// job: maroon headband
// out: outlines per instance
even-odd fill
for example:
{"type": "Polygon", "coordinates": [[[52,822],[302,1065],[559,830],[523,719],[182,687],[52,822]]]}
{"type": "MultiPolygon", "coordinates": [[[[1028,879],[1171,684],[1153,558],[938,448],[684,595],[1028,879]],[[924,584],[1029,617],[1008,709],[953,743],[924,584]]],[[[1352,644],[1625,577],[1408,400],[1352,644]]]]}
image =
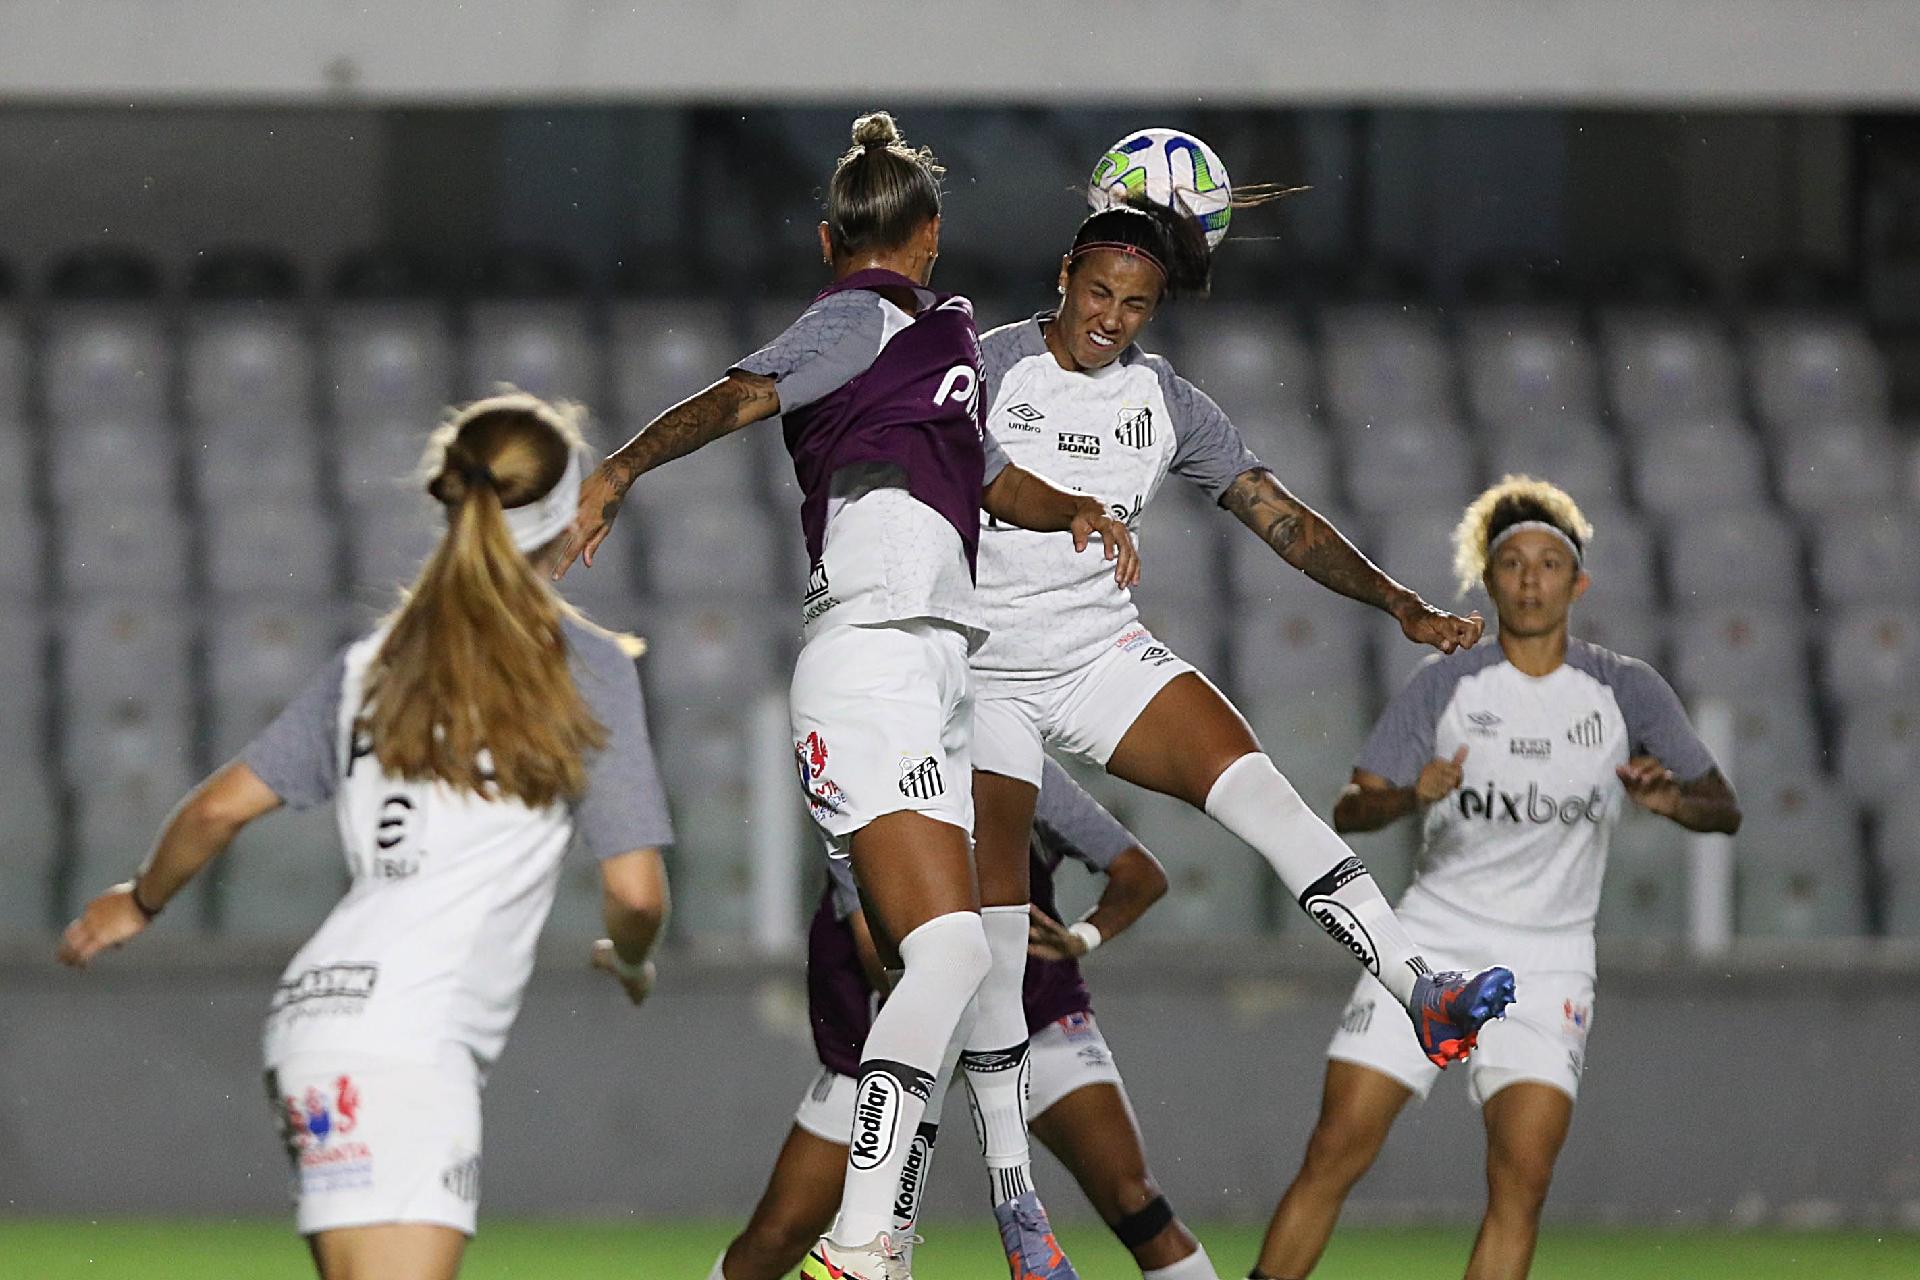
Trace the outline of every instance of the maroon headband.
{"type": "Polygon", "coordinates": [[[1116,251],[1135,256],[1149,263],[1166,279],[1170,276],[1166,267],[1155,255],[1140,247],[1129,243],[1116,241],[1092,241],[1073,248],[1068,256],[1070,262],[1087,253],[1098,250],[1107,250],[1116,251]]]}

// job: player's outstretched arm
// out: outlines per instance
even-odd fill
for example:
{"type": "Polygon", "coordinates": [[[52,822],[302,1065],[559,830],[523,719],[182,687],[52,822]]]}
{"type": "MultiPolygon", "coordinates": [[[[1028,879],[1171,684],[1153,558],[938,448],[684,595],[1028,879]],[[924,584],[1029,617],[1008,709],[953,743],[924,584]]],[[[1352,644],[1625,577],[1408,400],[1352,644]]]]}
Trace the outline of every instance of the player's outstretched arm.
{"type": "Polygon", "coordinates": [[[1630,799],[1650,812],[1669,819],[1692,831],[1730,834],[1737,833],[1743,818],[1733,787],[1717,767],[1689,782],[1681,782],[1653,755],[1636,756],[1616,770],[1630,799]]]}
{"type": "Polygon", "coordinates": [[[593,943],[591,964],[617,977],[631,1002],[637,1006],[646,999],[654,984],[655,968],[649,956],[668,918],[670,903],[664,865],[657,848],[634,850],[600,862],[603,897],[603,921],[609,935],[593,943]]]}
{"type": "Polygon", "coordinates": [[[1034,905],[1031,909],[1029,954],[1045,959],[1082,958],[1096,945],[1081,926],[1094,931],[1101,943],[1110,940],[1137,922],[1168,890],[1169,882],[1162,864],[1144,846],[1134,845],[1116,856],[1106,871],[1107,881],[1094,908],[1074,927],[1065,926],[1034,905]]]}
{"type": "Polygon", "coordinates": [[[1477,612],[1463,618],[1433,607],[1372,563],[1329,522],[1294,496],[1267,470],[1242,472],[1222,496],[1220,503],[1288,563],[1334,592],[1389,613],[1397,620],[1408,638],[1448,653],[1477,644],[1485,624],[1477,612]]]}
{"type": "Polygon", "coordinates": [[[1097,499],[1057,488],[1044,479],[1013,464],[1003,466],[982,491],[982,509],[999,522],[1038,532],[1070,532],[1077,552],[1084,550],[1095,536],[1103,543],[1104,557],[1115,562],[1115,580],[1121,587],[1131,587],[1140,580],[1139,563],[1133,540],[1124,522],[1111,517],[1097,499]]]}
{"type": "Polygon", "coordinates": [[[606,537],[629,488],[639,476],[661,464],[684,455],[745,426],[780,414],[780,402],[774,378],[735,370],[697,394],[668,409],[602,462],[583,484],[576,516],[554,576],[561,579],[578,556],[591,568],[595,552],[606,537]]]}
{"type": "Polygon", "coordinates": [[[223,851],[249,822],[281,805],[281,798],[246,765],[237,761],[222,768],[187,796],[171,815],[152,853],[132,880],[114,886],[92,900],[64,932],[58,951],[59,962],[82,969],[101,951],[118,947],[138,935],[204,866],[223,851]]]}
{"type": "Polygon", "coordinates": [[[1460,786],[1468,747],[1459,747],[1451,759],[1434,759],[1425,764],[1413,787],[1396,787],[1389,779],[1366,770],[1356,769],[1336,803],[1333,814],[1333,827],[1337,833],[1344,834],[1376,831],[1403,817],[1419,812],[1442,799],[1460,786]]]}

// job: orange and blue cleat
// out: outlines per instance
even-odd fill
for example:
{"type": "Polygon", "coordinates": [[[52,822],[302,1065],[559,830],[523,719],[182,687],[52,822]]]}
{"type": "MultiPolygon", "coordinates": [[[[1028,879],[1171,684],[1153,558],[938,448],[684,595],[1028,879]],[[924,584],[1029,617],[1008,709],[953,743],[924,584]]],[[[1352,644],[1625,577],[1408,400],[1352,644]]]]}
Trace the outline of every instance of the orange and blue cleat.
{"type": "Polygon", "coordinates": [[[1035,1193],[1029,1189],[1012,1200],[996,1206],[994,1211],[1009,1265],[1010,1280],[1078,1280],[1078,1275],[1056,1240],[1044,1209],[1035,1193]]]}
{"type": "Polygon", "coordinates": [[[1465,1060],[1477,1044],[1477,1035],[1486,1022],[1504,1016],[1506,1010],[1515,1000],[1515,978],[1510,969],[1495,966],[1470,976],[1457,971],[1418,976],[1408,1008],[1421,1049],[1432,1063],[1443,1068],[1453,1062],[1465,1060]]]}

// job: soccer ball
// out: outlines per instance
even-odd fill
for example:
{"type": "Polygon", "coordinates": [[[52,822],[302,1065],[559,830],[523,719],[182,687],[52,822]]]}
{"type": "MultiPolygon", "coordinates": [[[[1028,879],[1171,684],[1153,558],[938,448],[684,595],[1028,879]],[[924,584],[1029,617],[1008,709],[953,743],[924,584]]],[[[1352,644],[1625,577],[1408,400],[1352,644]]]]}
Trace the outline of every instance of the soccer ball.
{"type": "Polygon", "coordinates": [[[1211,147],[1192,134],[1169,128],[1145,128],[1116,142],[1097,163],[1088,182],[1088,202],[1095,211],[1144,199],[1187,214],[1201,222],[1210,249],[1216,247],[1227,234],[1231,213],[1232,190],[1225,165],[1211,147]]]}

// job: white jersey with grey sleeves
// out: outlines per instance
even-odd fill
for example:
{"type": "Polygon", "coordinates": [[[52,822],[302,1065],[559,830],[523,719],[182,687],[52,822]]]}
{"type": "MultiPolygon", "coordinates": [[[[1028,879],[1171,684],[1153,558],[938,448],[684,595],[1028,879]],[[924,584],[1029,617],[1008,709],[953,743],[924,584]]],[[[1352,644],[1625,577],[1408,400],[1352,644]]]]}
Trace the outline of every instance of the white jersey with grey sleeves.
{"type": "Polygon", "coordinates": [[[575,685],[608,735],[607,745],[588,760],[588,790],[576,800],[534,808],[514,799],[459,793],[441,783],[403,781],[382,770],[359,720],[366,675],[385,632],[352,643],[238,757],[291,807],[334,801],[350,882],[348,892],[286,968],[271,1003],[263,1047],[269,1067],[295,1054],[338,1051],[436,1064],[449,1044],[467,1048],[484,1070],[503,1048],[531,969],[535,943],[552,903],[564,852],[575,834],[599,860],[671,842],[672,832],[633,663],[613,637],[570,619],[565,625],[575,685]]]}
{"type": "Polygon", "coordinates": [[[1571,639],[1563,665],[1543,677],[1526,676],[1506,660],[1499,643],[1491,640],[1473,649],[1427,661],[1383,712],[1355,764],[1398,787],[1413,787],[1426,763],[1466,750],[1461,786],[1424,812],[1422,853],[1407,905],[1423,897],[1505,929],[1587,935],[1587,965],[1611,831],[1629,800],[1614,770],[1634,755],[1654,754],[1683,782],[1701,778],[1716,766],[1668,683],[1646,663],[1571,639]]]}
{"type": "MultiPolygon", "coordinates": [[[[803,623],[810,634],[820,627],[931,618],[963,628],[976,643],[981,627],[973,596],[973,583],[960,537],[937,512],[911,496],[899,468],[864,465],[845,469],[834,478],[820,562],[812,567],[803,602],[803,623]]],[[[820,298],[778,337],[734,366],[739,370],[774,378],[783,415],[826,397],[869,369],[890,341],[914,322],[915,316],[871,289],[853,289],[820,298]]],[[[984,440],[987,483],[1004,468],[1008,460],[989,433],[984,440]]]]}
{"type": "MultiPolygon", "coordinates": [[[[1179,475],[1217,502],[1240,474],[1264,468],[1217,405],[1162,358],[1130,346],[1111,365],[1088,373],[1066,370],[1045,345],[1042,316],[988,332],[981,339],[990,429],[1013,462],[1061,487],[1093,495],[1132,530],[1151,573],[1151,541],[1141,536],[1142,513],[1169,474],[1179,475]]],[[[1076,553],[1069,539],[1012,528],[986,519],[979,546],[977,602],[991,637],[971,661],[977,671],[1010,678],[1049,676],[1081,669],[1101,654],[1138,616],[1129,591],[1114,584],[1111,564],[1095,553],[1076,553]]]]}

